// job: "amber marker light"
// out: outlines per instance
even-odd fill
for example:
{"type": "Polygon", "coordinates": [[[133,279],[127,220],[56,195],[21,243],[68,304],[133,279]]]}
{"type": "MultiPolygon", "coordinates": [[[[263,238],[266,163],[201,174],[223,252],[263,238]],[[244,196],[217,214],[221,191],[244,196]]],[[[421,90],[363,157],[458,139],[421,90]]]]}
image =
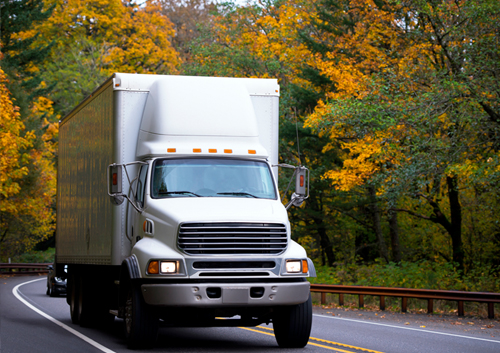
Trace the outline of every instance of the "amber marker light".
{"type": "Polygon", "coordinates": [[[151,261],[148,266],[148,274],[159,274],[159,262],[157,261],[151,261]]]}
{"type": "Polygon", "coordinates": [[[168,148],[167,151],[169,153],[175,153],[176,152],[176,148],[168,148]]]}
{"type": "Polygon", "coordinates": [[[256,150],[248,150],[248,153],[251,154],[256,154],[256,150]]]}
{"type": "Polygon", "coordinates": [[[200,148],[193,148],[193,153],[201,153],[202,151],[202,149],[200,148]]]}
{"type": "Polygon", "coordinates": [[[209,149],[209,151],[208,149],[209,153],[217,153],[217,149],[209,149]]]}
{"type": "Polygon", "coordinates": [[[233,152],[232,149],[224,149],[224,153],[232,154],[231,153],[233,152]]]}
{"type": "Polygon", "coordinates": [[[302,260],[302,271],[303,273],[307,273],[308,271],[308,264],[307,260],[302,260]]]}

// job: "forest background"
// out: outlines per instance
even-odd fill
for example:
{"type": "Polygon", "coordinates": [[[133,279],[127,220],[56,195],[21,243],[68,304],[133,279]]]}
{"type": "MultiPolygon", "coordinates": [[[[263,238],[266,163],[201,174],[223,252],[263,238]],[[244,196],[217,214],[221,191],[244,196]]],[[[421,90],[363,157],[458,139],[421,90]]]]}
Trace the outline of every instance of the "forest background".
{"type": "MultiPolygon", "coordinates": [[[[500,292],[500,1],[494,0],[263,0],[244,2],[213,2],[209,0],[150,0],[139,4],[125,0],[0,0],[1,21],[0,86],[0,261],[35,261],[54,253],[58,121],[114,72],[278,78],[281,88],[280,111],[280,162],[308,166],[311,171],[310,197],[302,208],[291,209],[292,238],[304,246],[318,268],[317,283],[349,284],[500,292]]],[[[285,170],[279,179],[283,193],[290,177],[285,170]]]]}

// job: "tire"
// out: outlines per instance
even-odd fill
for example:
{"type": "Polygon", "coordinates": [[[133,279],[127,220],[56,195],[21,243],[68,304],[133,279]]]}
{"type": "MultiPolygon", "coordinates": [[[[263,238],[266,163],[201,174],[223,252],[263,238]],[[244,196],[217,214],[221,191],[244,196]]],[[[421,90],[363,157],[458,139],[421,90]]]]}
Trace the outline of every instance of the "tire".
{"type": "Polygon", "coordinates": [[[304,303],[292,306],[283,307],[277,308],[277,309],[273,317],[273,325],[275,337],[280,348],[301,348],[308,344],[312,323],[312,304],[311,297],[309,294],[309,299],[304,303]]]}
{"type": "Polygon", "coordinates": [[[47,286],[46,295],[51,296],[51,292],[49,284],[47,284],[47,286]]]}
{"type": "Polygon", "coordinates": [[[70,313],[71,319],[73,324],[80,324],[80,307],[79,302],[80,304],[79,291],[80,293],[79,277],[74,274],[69,277],[68,282],[68,287],[69,293],[68,293],[70,309],[70,313]]]}
{"type": "Polygon", "coordinates": [[[150,306],[145,303],[142,297],[140,286],[132,286],[129,289],[125,305],[125,316],[124,321],[125,333],[128,349],[134,349],[149,348],[153,346],[156,342],[159,326],[159,319],[150,306]]]}

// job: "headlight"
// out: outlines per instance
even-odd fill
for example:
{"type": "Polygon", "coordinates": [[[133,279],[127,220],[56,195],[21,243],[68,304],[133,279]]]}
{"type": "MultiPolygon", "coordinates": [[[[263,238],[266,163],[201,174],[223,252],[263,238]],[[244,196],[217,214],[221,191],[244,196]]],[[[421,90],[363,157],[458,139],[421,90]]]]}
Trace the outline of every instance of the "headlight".
{"type": "Polygon", "coordinates": [[[299,260],[290,260],[286,262],[286,269],[287,273],[300,273],[302,268],[301,267],[301,261],[299,260]]]}
{"type": "Polygon", "coordinates": [[[153,260],[149,262],[148,267],[147,274],[177,274],[179,270],[179,265],[178,261],[158,260],[153,260]]]}
{"type": "Polygon", "coordinates": [[[307,273],[308,271],[308,265],[307,260],[287,260],[286,263],[286,272],[289,273],[307,273]]]}
{"type": "Polygon", "coordinates": [[[162,261],[161,264],[161,273],[165,273],[172,274],[177,273],[177,267],[178,269],[177,262],[178,261],[162,261]]]}

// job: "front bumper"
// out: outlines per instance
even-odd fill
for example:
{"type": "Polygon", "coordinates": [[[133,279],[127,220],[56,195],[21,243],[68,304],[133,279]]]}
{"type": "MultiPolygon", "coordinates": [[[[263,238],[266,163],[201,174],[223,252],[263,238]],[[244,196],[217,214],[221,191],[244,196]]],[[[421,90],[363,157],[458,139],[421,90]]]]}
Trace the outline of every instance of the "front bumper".
{"type": "Polygon", "coordinates": [[[300,282],[260,283],[204,283],[164,284],[143,284],[141,287],[143,296],[146,303],[150,305],[163,306],[204,307],[209,307],[262,306],[270,306],[293,305],[304,303],[308,300],[310,292],[310,285],[308,281],[300,282]]]}

